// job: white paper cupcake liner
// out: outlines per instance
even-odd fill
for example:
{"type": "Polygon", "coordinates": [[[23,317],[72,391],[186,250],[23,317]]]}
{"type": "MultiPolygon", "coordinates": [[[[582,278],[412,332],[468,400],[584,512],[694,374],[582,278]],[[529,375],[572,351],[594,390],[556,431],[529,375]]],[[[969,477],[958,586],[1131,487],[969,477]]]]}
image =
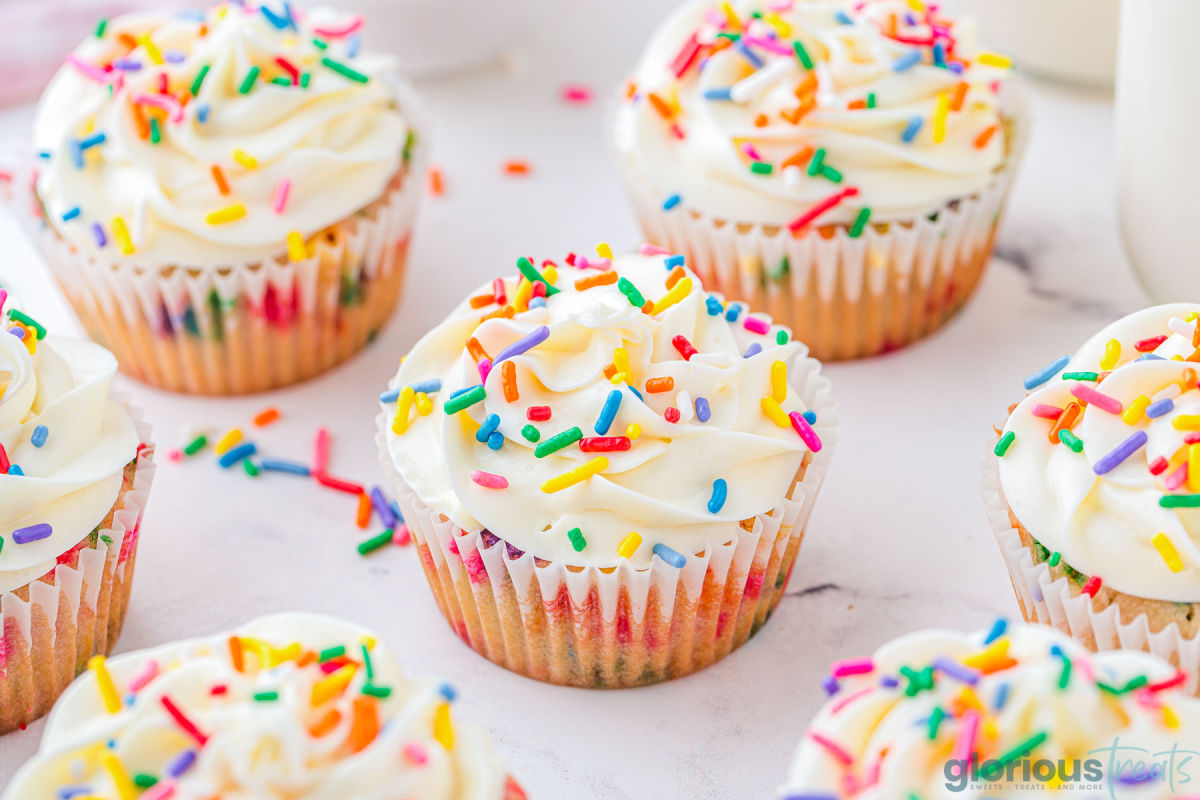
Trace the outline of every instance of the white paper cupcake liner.
{"type": "Polygon", "coordinates": [[[1050,625],[1095,651],[1120,649],[1147,651],[1187,671],[1186,691],[1200,695],[1200,637],[1186,638],[1174,621],[1157,631],[1152,631],[1148,614],[1142,613],[1123,623],[1118,601],[1096,611],[1091,596],[1081,593],[1065,576],[1055,579],[1047,562],[1035,563],[1033,555],[1011,523],[1009,506],[1003,494],[996,457],[988,456],[982,464],[981,490],[989,522],[1007,566],[1021,611],[1027,621],[1050,625]]]}
{"type": "MultiPolygon", "coordinates": [[[[110,545],[99,539],[94,547],[80,549],[76,567],[61,562],[53,570],[53,583],[38,579],[16,590],[0,593],[0,735],[47,714],[57,697],[85,667],[90,656],[110,652],[122,628],[128,604],[143,513],[155,473],[154,446],[150,442],[151,431],[140,410],[129,405],[125,397],[116,394],[113,398],[124,404],[134,422],[141,442],[131,488],[124,488],[116,499],[112,525],[99,531],[112,540],[110,545]]],[[[92,531],[80,531],[80,542],[92,531]]]]}
{"type": "Polygon", "coordinates": [[[782,596],[835,447],[836,405],[818,363],[801,351],[788,366],[794,387],[817,416],[815,428],[824,445],[819,453],[810,453],[790,492],[774,509],[756,516],[750,529],[741,528],[729,542],[712,542],[700,553],[689,553],[683,568],[672,567],[655,555],[649,568],[636,569],[625,563],[611,570],[544,560],[512,548],[488,533],[462,530],[431,508],[406,485],[387,454],[388,414],[379,414],[377,439],[382,465],[415,541],[435,599],[451,627],[473,649],[501,666],[535,679],[566,685],[612,688],[645,684],[687,675],[715,662],[746,641],[766,620],[782,596]]]}

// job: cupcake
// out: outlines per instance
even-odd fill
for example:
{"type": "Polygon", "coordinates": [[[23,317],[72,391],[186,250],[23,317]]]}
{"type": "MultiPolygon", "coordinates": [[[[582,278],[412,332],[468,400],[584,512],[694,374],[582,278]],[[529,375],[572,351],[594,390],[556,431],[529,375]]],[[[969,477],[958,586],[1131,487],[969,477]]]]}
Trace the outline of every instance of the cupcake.
{"type": "Polygon", "coordinates": [[[1199,303],[1154,306],[1122,318],[1094,335],[1073,357],[1063,356],[1026,378],[1024,387],[1032,392],[1010,413],[984,466],[983,487],[988,513],[1026,620],[1050,623],[1093,649],[1127,648],[1148,650],[1188,670],[1187,689],[1197,691],[1200,668],[1200,511],[1200,391],[1196,390],[1200,356],[1199,303]]]}
{"type": "Polygon", "coordinates": [[[0,288],[0,733],[8,732],[42,716],[93,655],[109,652],[121,630],[129,599],[142,515],[154,473],[153,448],[140,414],[109,390],[118,365],[114,356],[99,346],[51,335],[0,288]]]}
{"type": "Polygon", "coordinates": [[[263,617],[229,633],[184,641],[89,663],[89,671],[66,690],[49,719],[38,754],[15,777],[3,798],[84,797],[108,800],[187,798],[283,798],[379,800],[524,800],[525,794],[510,776],[482,729],[454,722],[450,708],[456,692],[448,686],[405,679],[391,653],[368,630],[332,617],[298,613],[263,617]]]}
{"type": "Polygon", "coordinates": [[[419,137],[411,97],[391,79],[391,59],[360,51],[361,18],[227,3],[189,14],[139,13],[104,22],[69,57],[40,100],[34,131],[38,168],[35,184],[39,242],[55,275],[91,336],[115,352],[125,372],[160,388],[202,394],[236,394],[275,388],[313,377],[356,353],[380,331],[399,296],[419,191],[417,175],[419,137]]]}
{"type": "Polygon", "coordinates": [[[1200,702],[1179,689],[1183,674],[1162,660],[1143,653],[1113,652],[1096,656],[1055,631],[1039,626],[1008,627],[1002,620],[989,631],[971,634],[934,630],[911,634],[886,644],[871,657],[836,662],[824,685],[831,696],[805,733],[779,797],[783,800],[899,800],[903,798],[987,798],[1001,800],[1069,796],[1183,800],[1193,790],[1195,744],[1200,737],[1200,702]]]}
{"type": "Polygon", "coordinates": [[[587,260],[573,256],[562,266],[519,259],[519,275],[486,284],[415,345],[383,396],[378,439],[384,465],[442,613],[459,636],[476,651],[512,671],[547,682],[588,687],[626,687],[687,675],[720,659],[762,626],[782,596],[831,455],[836,417],[827,379],[787,329],[703,290],[679,257],[647,248],[642,255],[587,260]]]}
{"type": "Polygon", "coordinates": [[[832,360],[870,356],[902,347],[940,327],[965,303],[985,267],[1026,126],[1009,85],[1009,60],[979,48],[972,24],[947,18],[936,6],[902,0],[794,0],[721,3],[703,0],[679,8],[654,34],[614,114],[614,155],[647,239],[687,256],[709,289],[760,308],[792,327],[817,358],[832,360]]]}

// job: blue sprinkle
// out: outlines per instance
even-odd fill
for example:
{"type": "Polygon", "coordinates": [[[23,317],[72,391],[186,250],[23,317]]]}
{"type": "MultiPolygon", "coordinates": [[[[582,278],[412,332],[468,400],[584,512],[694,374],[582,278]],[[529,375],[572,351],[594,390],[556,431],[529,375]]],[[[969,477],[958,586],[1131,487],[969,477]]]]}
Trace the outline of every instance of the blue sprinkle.
{"type": "Polygon", "coordinates": [[[1008,621],[1004,618],[998,618],[993,625],[984,641],[984,645],[990,645],[1004,635],[1008,628],[1008,621]]]}
{"type": "Polygon", "coordinates": [[[80,216],[81,210],[77,205],[62,214],[61,219],[63,222],[67,222],[80,216]]]}
{"type": "Polygon", "coordinates": [[[1154,353],[1146,353],[1136,359],[1136,361],[1157,360],[1168,360],[1161,356],[1154,353]]]}
{"type": "Polygon", "coordinates": [[[817,418],[815,412],[810,409],[803,412],[802,417],[811,425],[815,425],[817,418]]]}
{"type": "Polygon", "coordinates": [[[613,389],[609,393],[601,410],[598,418],[594,426],[594,430],[597,435],[603,436],[607,434],[619,410],[623,395],[623,392],[619,389],[613,389]]]}
{"type": "Polygon", "coordinates": [[[999,712],[1005,705],[1009,695],[1010,687],[1010,683],[1002,683],[997,692],[994,707],[996,712],[999,712]]]}
{"type": "Polygon", "coordinates": [[[66,786],[62,787],[57,790],[57,795],[58,800],[70,800],[76,796],[92,794],[92,790],[89,786],[77,785],[75,786],[66,786]]]}
{"type": "Polygon", "coordinates": [[[668,257],[664,261],[664,267],[669,270],[677,266],[683,266],[685,263],[685,257],[679,254],[675,254],[668,257]]]}
{"type": "Polygon", "coordinates": [[[844,25],[852,25],[853,21],[846,12],[840,9],[834,13],[835,20],[844,25]]]}
{"type": "Polygon", "coordinates": [[[360,50],[362,41],[361,36],[357,34],[353,34],[346,39],[346,57],[351,59],[357,56],[360,50]]]}
{"type": "Polygon", "coordinates": [[[92,232],[98,248],[104,248],[107,244],[107,238],[103,228],[99,222],[94,222],[91,227],[92,232]]]}
{"type": "Polygon", "coordinates": [[[933,45],[932,50],[933,61],[935,66],[945,68],[946,64],[945,57],[945,48],[943,43],[939,41],[933,45]]]}
{"type": "Polygon", "coordinates": [[[206,123],[210,113],[211,108],[209,102],[198,104],[196,111],[196,116],[198,123],[202,124],[206,123]]]}
{"type": "Polygon", "coordinates": [[[404,522],[403,515],[396,500],[392,499],[388,504],[391,511],[395,516],[398,524],[404,522]]]}
{"type": "Polygon", "coordinates": [[[34,446],[39,448],[43,447],[47,440],[49,433],[48,427],[44,425],[38,425],[35,428],[31,436],[30,441],[34,446]]]}
{"type": "Polygon", "coordinates": [[[644,398],[641,392],[632,386],[627,387],[640,401],[644,402],[644,398]]]}
{"type": "Polygon", "coordinates": [[[893,65],[893,71],[899,73],[907,70],[914,66],[921,61],[922,57],[920,51],[914,49],[909,51],[902,56],[896,59],[893,65]]]}
{"type": "Polygon", "coordinates": [[[545,308],[547,303],[546,298],[542,297],[537,297],[530,300],[527,307],[531,309],[536,308],[545,308]]]}
{"type": "Polygon", "coordinates": [[[219,459],[218,464],[223,468],[229,468],[240,461],[257,453],[257,448],[255,444],[247,442],[237,446],[223,454],[219,459]]]}
{"type": "Polygon", "coordinates": [[[476,440],[481,443],[488,442],[493,433],[497,432],[500,422],[499,414],[492,413],[487,416],[475,435],[476,440]]]}
{"type": "Polygon", "coordinates": [[[1166,397],[1149,405],[1145,410],[1146,416],[1152,418],[1163,416],[1171,412],[1174,408],[1174,403],[1172,398],[1166,397]]]}
{"type": "Polygon", "coordinates": [[[283,30],[288,27],[289,23],[287,18],[276,14],[263,4],[260,9],[264,17],[278,30],[283,30]]]}
{"type": "Polygon", "coordinates": [[[1062,356],[1024,379],[1024,389],[1031,390],[1045,383],[1060,372],[1070,361],[1070,356],[1062,356]]]}
{"type": "Polygon", "coordinates": [[[441,390],[442,380],[435,378],[411,384],[411,388],[417,393],[423,393],[431,395],[441,390]]]}
{"type": "Polygon", "coordinates": [[[502,448],[504,441],[504,436],[496,430],[487,438],[487,445],[491,450],[496,451],[500,450],[502,448]]]}
{"type": "Polygon", "coordinates": [[[724,308],[720,300],[711,295],[706,298],[706,305],[707,311],[710,316],[720,316],[724,310],[724,308]]]}
{"type": "Polygon", "coordinates": [[[705,99],[710,100],[731,101],[731,87],[724,87],[722,88],[715,88],[709,89],[704,92],[705,99]]]}
{"type": "Polygon", "coordinates": [[[38,152],[38,157],[42,159],[48,160],[52,157],[50,151],[44,150],[38,152]]]}
{"type": "Polygon", "coordinates": [[[385,391],[379,395],[379,401],[382,403],[392,403],[397,401],[402,389],[398,387],[396,388],[385,391]]]}
{"type": "Polygon", "coordinates": [[[660,543],[654,545],[652,552],[669,565],[679,569],[683,568],[686,563],[686,559],[683,555],[664,544],[660,543]]]}
{"type": "Polygon", "coordinates": [[[711,411],[710,406],[706,398],[702,397],[697,397],[694,403],[696,416],[700,422],[707,422],[711,416],[711,411]]]}
{"type": "Polygon", "coordinates": [[[97,132],[79,141],[79,146],[81,150],[86,150],[99,145],[105,143],[106,139],[106,135],[102,132],[97,132]]]}
{"type": "Polygon", "coordinates": [[[447,702],[454,702],[457,697],[457,692],[451,685],[444,683],[439,686],[438,691],[447,702]]]}
{"type": "Polygon", "coordinates": [[[448,399],[453,399],[462,395],[469,391],[474,389],[481,385],[477,385],[464,387],[452,393],[448,399]]]}
{"type": "Polygon", "coordinates": [[[8,474],[14,476],[24,476],[23,470],[19,466],[15,464],[10,464],[8,471],[8,474]]]}
{"type": "Polygon", "coordinates": [[[747,349],[743,355],[744,358],[750,358],[762,352],[762,345],[757,342],[753,342],[747,349]]]}
{"type": "Polygon", "coordinates": [[[757,70],[762,68],[765,65],[761,58],[757,55],[742,41],[738,41],[735,46],[748,63],[757,70]]]}
{"type": "Polygon", "coordinates": [[[662,208],[665,211],[670,211],[679,205],[681,201],[681,197],[678,193],[670,195],[663,203],[662,208]]]}
{"type": "Polygon", "coordinates": [[[259,463],[260,470],[267,471],[283,472],[301,476],[309,476],[311,473],[309,466],[296,462],[276,459],[264,459],[259,463]]]}
{"type": "Polygon", "coordinates": [[[726,311],[725,319],[729,322],[736,322],[742,310],[742,304],[737,302],[733,303],[730,303],[726,311]]]}
{"type": "Polygon", "coordinates": [[[83,149],[81,148],[79,140],[71,139],[68,145],[70,156],[73,164],[78,169],[83,169],[85,165],[83,154],[83,149]]]}
{"type": "Polygon", "coordinates": [[[904,130],[901,135],[902,140],[907,143],[911,143],[915,139],[923,124],[923,119],[919,116],[915,116],[910,118],[904,130]]]}
{"type": "Polygon", "coordinates": [[[707,505],[709,511],[714,514],[719,513],[725,504],[727,497],[727,482],[723,479],[716,479],[713,484],[712,493],[707,505]]]}

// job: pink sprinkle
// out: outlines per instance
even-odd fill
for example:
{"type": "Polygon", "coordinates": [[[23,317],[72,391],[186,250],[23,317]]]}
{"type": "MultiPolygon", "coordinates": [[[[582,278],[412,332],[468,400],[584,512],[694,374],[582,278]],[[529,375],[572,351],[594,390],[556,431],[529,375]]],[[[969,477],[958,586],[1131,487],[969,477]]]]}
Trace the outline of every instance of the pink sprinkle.
{"type": "Polygon", "coordinates": [[[476,470],[471,473],[471,478],[474,483],[483,487],[493,489],[503,489],[508,488],[509,484],[506,478],[502,476],[480,470],[476,470]]]}
{"type": "Polygon", "coordinates": [[[316,35],[326,38],[340,38],[348,36],[359,30],[364,25],[364,20],[362,16],[358,15],[354,15],[350,20],[339,27],[333,26],[329,26],[318,28],[314,28],[313,31],[316,35]]]}
{"type": "Polygon", "coordinates": [[[1184,461],[1176,470],[1168,475],[1164,480],[1164,487],[1170,491],[1174,491],[1184,484],[1187,478],[1188,472],[1188,462],[1184,461]]]}
{"type": "Polygon", "coordinates": [[[160,781],[141,795],[141,800],[166,800],[174,796],[176,788],[174,783],[169,781],[160,781]]]}
{"type": "Polygon", "coordinates": [[[882,759],[875,759],[867,769],[864,788],[876,785],[879,781],[882,767],[882,759]]]}
{"type": "Polygon", "coordinates": [[[1031,412],[1033,416],[1047,419],[1056,420],[1062,415],[1063,409],[1055,406],[1040,403],[1035,404],[1031,412]]]}
{"type": "Polygon", "coordinates": [[[612,267],[612,263],[610,259],[604,258],[597,258],[587,262],[586,266],[589,268],[601,271],[609,271],[612,267]]]}
{"type": "Polygon", "coordinates": [[[402,524],[394,531],[393,538],[393,543],[397,546],[407,546],[411,541],[411,534],[407,524],[402,524]]]}
{"type": "Polygon", "coordinates": [[[66,56],[66,62],[75,68],[86,77],[94,81],[101,83],[107,83],[109,80],[109,74],[102,69],[94,65],[87,63],[74,54],[66,56]]]}
{"type": "Polygon", "coordinates": [[[852,756],[842,747],[827,737],[816,731],[810,731],[809,736],[812,740],[824,748],[837,760],[844,765],[849,766],[853,764],[854,760],[852,756]]]}
{"type": "Polygon", "coordinates": [[[1089,404],[1113,414],[1120,414],[1123,409],[1122,403],[1117,399],[1102,393],[1086,385],[1078,384],[1071,388],[1071,394],[1089,404]]]}
{"type": "Polygon", "coordinates": [[[779,55],[789,56],[793,55],[793,50],[783,45],[777,41],[752,36],[750,37],[745,37],[741,40],[746,43],[779,55]]]}
{"type": "Polygon", "coordinates": [[[649,243],[645,243],[639,248],[639,253],[644,256],[669,255],[672,251],[649,243]]]}
{"type": "Polygon", "coordinates": [[[833,677],[838,679],[849,676],[858,675],[869,674],[873,672],[875,667],[872,659],[868,657],[857,659],[839,661],[834,663],[831,668],[831,673],[833,677]]]}
{"type": "Polygon", "coordinates": [[[405,758],[411,763],[420,766],[427,764],[427,754],[423,747],[415,743],[408,743],[403,746],[402,752],[405,758]]]}
{"type": "Polygon", "coordinates": [[[952,759],[967,762],[974,751],[980,723],[980,717],[978,711],[972,709],[965,712],[962,717],[959,734],[952,752],[952,759]]]}
{"type": "Polygon", "coordinates": [[[143,93],[139,93],[130,97],[133,103],[155,106],[169,113],[171,122],[179,123],[183,118],[183,108],[174,97],[160,94],[155,95],[143,93]]]}
{"type": "Polygon", "coordinates": [[[819,452],[822,447],[822,443],[815,431],[801,413],[797,411],[793,411],[788,415],[793,427],[800,437],[813,453],[819,452]]]}
{"type": "Polygon", "coordinates": [[[8,297],[8,293],[6,289],[0,288],[0,312],[2,312],[8,297]]]}
{"type": "Polygon", "coordinates": [[[151,659],[146,665],[144,671],[132,679],[129,684],[129,690],[135,693],[140,691],[152,680],[159,674],[159,666],[156,660],[151,659]]]}
{"type": "Polygon", "coordinates": [[[313,471],[317,473],[324,473],[328,467],[329,453],[329,431],[324,427],[320,427],[316,433],[314,444],[314,456],[313,471]]]}
{"type": "Polygon", "coordinates": [[[754,146],[750,142],[745,142],[742,147],[743,152],[751,159],[755,161],[761,161],[763,160],[754,146]]]}
{"type": "Polygon", "coordinates": [[[477,368],[481,379],[481,383],[486,383],[489,374],[492,367],[492,361],[486,358],[478,361],[477,368]]]}
{"type": "Polygon", "coordinates": [[[752,332],[760,335],[764,335],[768,333],[770,329],[769,323],[762,319],[751,316],[747,316],[744,320],[743,324],[744,328],[752,332]]]}
{"type": "Polygon", "coordinates": [[[587,86],[575,84],[571,84],[564,87],[562,91],[562,98],[568,102],[579,104],[583,104],[589,102],[592,97],[591,89],[587,86]]]}
{"type": "Polygon", "coordinates": [[[846,706],[858,699],[875,691],[875,687],[867,687],[859,691],[849,695],[839,700],[831,706],[831,713],[836,714],[843,710],[846,706]]]}
{"type": "Polygon", "coordinates": [[[272,203],[273,210],[276,214],[280,214],[284,213],[289,197],[292,184],[290,179],[284,178],[277,183],[274,191],[272,203]]]}
{"type": "Polygon", "coordinates": [[[173,449],[167,452],[167,457],[169,461],[176,462],[181,461],[183,457],[181,450],[177,449],[173,449]]]}

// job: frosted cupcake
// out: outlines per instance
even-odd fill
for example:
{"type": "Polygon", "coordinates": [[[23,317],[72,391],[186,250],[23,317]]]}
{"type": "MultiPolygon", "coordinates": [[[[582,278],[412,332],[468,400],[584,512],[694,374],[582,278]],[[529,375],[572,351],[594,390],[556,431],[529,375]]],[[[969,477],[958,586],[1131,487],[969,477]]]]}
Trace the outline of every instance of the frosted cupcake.
{"type": "Polygon", "coordinates": [[[688,256],[707,287],[761,309],[792,326],[816,357],[827,360],[869,356],[902,347],[938,328],[964,304],[984,270],[1026,126],[1011,95],[1008,59],[980,49],[972,24],[947,18],[936,6],[895,0],[795,0],[722,3],[700,0],[681,7],[653,34],[614,117],[617,162],[648,240],[688,256]]]}
{"type": "Polygon", "coordinates": [[[1200,515],[1200,392],[1197,383],[1200,336],[1196,321],[1200,303],[1162,305],[1134,313],[1102,329],[1072,357],[1063,356],[1025,379],[1029,396],[1013,409],[984,468],[984,492],[989,514],[1025,618],[1052,624],[1094,649],[1129,648],[1149,650],[1188,670],[1188,689],[1196,690],[1200,659],[1200,515]]]}
{"type": "Polygon", "coordinates": [[[1095,656],[1057,632],[1036,625],[1008,628],[1002,620],[989,631],[970,635],[936,630],[911,634],[883,646],[871,657],[834,663],[825,686],[832,696],[806,731],[779,797],[783,800],[897,800],[901,798],[963,797],[1002,800],[1070,796],[1153,799],[1188,798],[1195,771],[1194,746],[1200,738],[1200,702],[1179,689],[1183,674],[1165,662],[1143,653],[1115,652],[1095,656]]]}
{"type": "Polygon", "coordinates": [[[580,686],[617,687],[650,683],[691,673],[725,656],[763,625],[783,594],[831,454],[836,417],[827,382],[803,346],[770,319],[706,293],[680,258],[649,250],[646,254],[538,267],[521,258],[519,276],[487,284],[416,344],[382,398],[379,449],[437,601],[456,633],[473,648],[504,667],[539,680],[580,686]]]}
{"type": "Polygon", "coordinates": [[[149,428],[141,423],[141,415],[109,390],[118,366],[114,357],[100,346],[49,335],[38,321],[24,312],[0,288],[0,734],[41,717],[94,654],[109,652],[120,632],[129,600],[142,513],[154,474],[153,447],[148,444],[149,428]]]}
{"type": "Polygon", "coordinates": [[[67,59],[40,101],[34,132],[39,164],[35,187],[43,249],[61,285],[92,337],[113,350],[127,373],[161,388],[204,394],[244,393],[278,387],[315,376],[358,351],[378,333],[399,297],[419,189],[414,172],[421,137],[413,122],[412,100],[390,78],[391,59],[359,51],[360,17],[225,5],[185,14],[139,13],[104,22],[67,59]]]}
{"type": "Polygon", "coordinates": [[[86,797],[106,800],[188,798],[286,798],[381,800],[401,797],[416,800],[524,800],[525,794],[511,778],[482,729],[453,722],[450,706],[456,693],[449,686],[406,680],[391,653],[367,630],[334,618],[309,614],[285,614],[258,619],[230,633],[179,642],[105,660],[99,656],[60,699],[48,721],[39,752],[15,777],[4,798],[86,797]]]}

